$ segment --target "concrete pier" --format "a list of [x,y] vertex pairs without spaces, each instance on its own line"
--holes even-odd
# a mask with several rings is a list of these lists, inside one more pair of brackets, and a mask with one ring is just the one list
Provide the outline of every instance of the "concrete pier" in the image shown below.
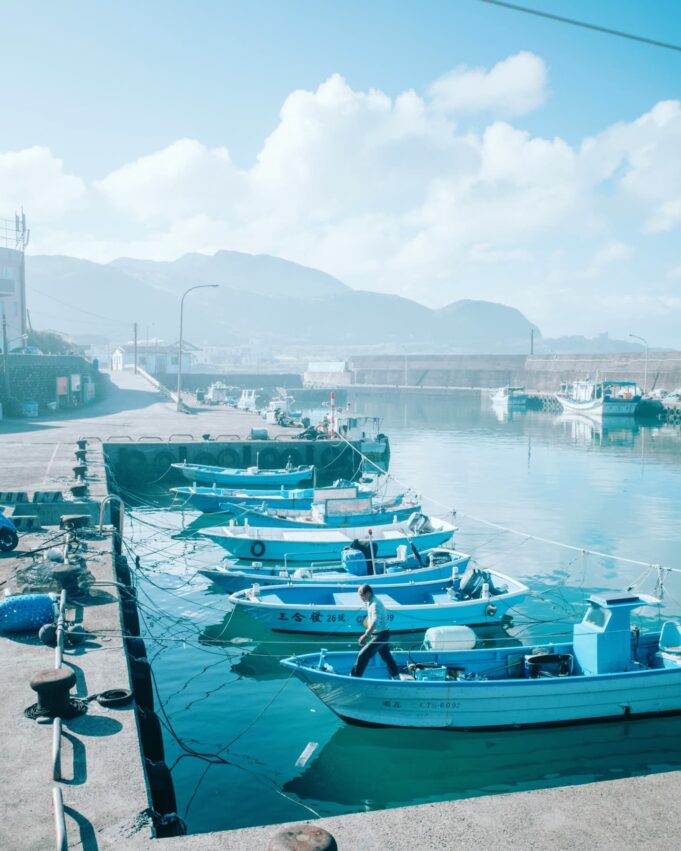
[[[325,818],[320,823],[333,834],[342,851],[369,851],[453,848],[612,849],[667,849],[674,846],[675,814],[681,790],[681,776],[677,772],[628,779]],[[189,433],[196,439],[182,444],[211,447],[200,435],[233,432],[245,438],[252,427],[262,427],[262,420],[252,414],[210,409],[183,415],[140,377],[127,372],[114,375],[115,384],[108,398],[65,418],[0,422],[0,492],[23,492],[45,528],[23,535],[19,550],[0,558],[0,583],[16,590],[33,558],[27,553],[60,538],[49,511],[74,514],[94,512],[107,492],[103,443],[115,435],[131,437],[137,445],[168,443],[172,434]],[[153,838],[149,798],[134,711],[130,706],[109,710],[90,700],[86,715],[64,722],[61,790],[64,799],[69,848],[100,849],[203,851],[259,851],[266,848],[277,828],[272,826],[159,840]],[[54,847],[55,834],[52,810],[52,729],[24,717],[24,709],[36,699],[28,684],[32,674],[52,666],[54,652],[32,636],[0,637],[3,665],[0,669],[0,716],[5,734],[6,775],[0,831],[0,848],[33,851]],[[84,537],[86,566],[93,578],[86,595],[70,604],[67,614],[94,634],[86,643],[66,651],[64,661],[77,673],[75,696],[83,698],[107,689],[130,686],[129,670],[123,646],[119,594],[114,567],[114,537],[111,528],[101,537],[94,532]],[[88,436],[86,481],[89,493],[85,499],[73,499],[76,439]],[[35,491],[61,491],[63,501],[33,503]]]

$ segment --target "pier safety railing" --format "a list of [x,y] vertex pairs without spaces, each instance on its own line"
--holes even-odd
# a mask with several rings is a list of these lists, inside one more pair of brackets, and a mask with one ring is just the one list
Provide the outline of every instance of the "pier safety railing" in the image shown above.
[[[54,717],[53,722],[52,751],[52,779],[54,783],[52,791],[52,795],[57,851],[68,851],[68,843],[63,798],[61,787],[57,784],[61,779],[61,759],[62,721],[61,717]],[[56,640],[54,666],[57,670],[61,668],[63,661],[65,626],[66,601],[67,597],[66,591],[62,590],[60,595],[56,631]]]

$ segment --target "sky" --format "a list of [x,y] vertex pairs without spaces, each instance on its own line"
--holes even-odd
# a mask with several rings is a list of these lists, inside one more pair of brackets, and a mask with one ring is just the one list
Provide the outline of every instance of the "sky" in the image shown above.
[[[0,130],[0,219],[24,208],[31,228],[30,254],[66,254],[105,263],[119,256],[171,260],[193,250],[211,254],[222,249],[271,254],[331,273],[353,288],[394,293],[437,308],[466,297],[496,301],[518,308],[548,336],[607,333],[621,339],[634,332],[658,347],[681,345],[681,53],[566,25],[473,0],[313,1],[303,0],[92,2],[33,0],[0,0],[3,28]],[[681,3],[676,0],[526,0],[526,6],[681,46]]]

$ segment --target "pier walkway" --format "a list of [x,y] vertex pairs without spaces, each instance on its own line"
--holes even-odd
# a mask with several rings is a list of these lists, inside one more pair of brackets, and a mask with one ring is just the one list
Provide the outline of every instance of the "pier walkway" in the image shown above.
[[[681,773],[672,772],[572,786],[324,818],[320,823],[335,836],[340,851],[425,851],[429,849],[576,849],[668,849],[675,846],[676,811],[681,793]],[[278,827],[270,826],[165,839],[152,839],[149,805],[133,709],[104,709],[92,700],[86,715],[64,723],[62,781],[69,847],[93,851],[219,851],[264,851]],[[8,420],[0,423],[0,491],[65,490],[73,474],[75,440],[88,436],[89,503],[96,504],[106,493],[103,454],[98,442],[114,436],[169,438],[173,434],[229,433],[247,436],[251,428],[264,426],[260,417],[230,409],[203,409],[182,414],[141,376],[127,372],[113,373],[109,396],[80,412],[38,420]],[[23,716],[24,709],[36,699],[28,684],[33,673],[53,666],[53,652],[33,637],[0,637],[0,683],[5,765],[0,848],[15,851],[42,851],[56,845],[52,810],[51,729]],[[77,673],[76,696],[81,697],[128,684],[128,669],[121,638],[118,592],[113,580],[111,532],[101,538],[94,532],[87,538],[87,568],[97,583],[67,613],[95,635],[86,644],[66,652],[65,661]],[[32,563],[21,554],[45,545],[57,531],[49,528],[23,536],[18,550],[0,558],[0,587],[18,588],[16,570]],[[292,432],[267,426],[271,434]],[[70,502],[75,514],[84,503]],[[215,805],[229,808],[228,799]]]

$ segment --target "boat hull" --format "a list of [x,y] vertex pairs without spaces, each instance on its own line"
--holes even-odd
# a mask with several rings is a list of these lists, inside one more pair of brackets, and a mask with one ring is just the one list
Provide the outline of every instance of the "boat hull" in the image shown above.
[[[306,604],[273,605],[242,597],[231,596],[229,600],[272,631],[294,633],[321,634],[333,633],[359,635],[365,632],[366,608],[362,606],[359,596],[355,594],[357,603],[348,605],[332,605]],[[479,625],[497,622],[504,616],[510,607],[521,602],[526,594],[518,592],[501,598],[475,600],[438,605],[385,607],[391,633],[402,633],[422,631],[432,627],[456,625]],[[442,583],[434,581],[433,586],[441,587]]]
[[242,470],[187,464],[173,464],[172,467],[178,470],[188,481],[206,485],[215,485],[220,487],[251,488],[291,487],[312,479],[314,468],[310,466],[289,470],[274,470],[270,471],[262,470],[252,473]]
[[[349,723],[374,726],[463,730],[496,730],[559,725],[677,713],[681,712],[681,667],[651,669],[595,676],[555,677],[551,679],[420,681],[394,681],[387,679],[385,669],[376,665],[370,666],[363,678],[352,678],[310,668],[301,668],[290,660],[284,660],[283,665],[293,671],[338,716]],[[394,653],[398,665],[407,662],[406,653]],[[519,653],[530,648],[519,648]]]
[[568,413],[578,413],[592,417],[633,417],[640,400],[617,400],[599,399],[582,402],[573,400],[563,396],[556,394],[556,398],[560,403],[564,411]]
[[255,582],[265,586],[277,585],[286,586],[294,582],[298,584],[316,584],[337,583],[352,588],[367,582],[379,587],[383,585],[440,580],[447,581],[455,570],[462,571],[468,563],[470,556],[462,555],[446,563],[388,573],[358,576],[336,568],[329,570],[317,570],[311,569],[309,577],[294,576],[295,571],[280,567],[244,570],[234,569],[206,569],[198,571],[227,592],[232,593],[251,587]]
[[[304,538],[305,530],[293,530],[290,534],[300,531],[302,537],[298,540],[281,540],[267,537],[266,533],[247,537],[230,534],[230,528],[219,532],[204,531],[201,534],[217,543],[230,553],[234,558],[250,560],[256,558],[261,561],[306,564],[319,561],[340,561],[343,550],[351,544],[350,535],[339,529],[336,537],[316,541]],[[404,536],[385,538],[375,536],[373,540],[376,548],[375,557],[380,558],[396,558],[398,548],[413,543],[421,553],[445,544],[453,536],[453,528],[440,531],[427,532],[411,537]]]

